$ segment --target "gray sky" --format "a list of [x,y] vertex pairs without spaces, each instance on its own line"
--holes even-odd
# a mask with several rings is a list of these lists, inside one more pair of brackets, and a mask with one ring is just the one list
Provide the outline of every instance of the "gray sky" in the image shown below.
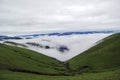
[[120,0],[0,0],[0,33],[20,33],[39,32],[43,32],[62,31],[70,31],[75,30],[79,31],[98,30],[120,30]]

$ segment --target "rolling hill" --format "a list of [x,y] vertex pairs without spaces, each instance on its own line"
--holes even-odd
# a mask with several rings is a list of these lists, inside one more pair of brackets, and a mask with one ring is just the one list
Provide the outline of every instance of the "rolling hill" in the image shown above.
[[65,62],[61,62],[53,58],[45,56],[46,55],[39,54],[33,51],[22,48],[16,47],[17,46],[12,46],[1,44],[0,45],[0,80],[120,80],[120,43],[120,33],[116,33],[118,34],[114,34],[102,40],[102,42],[79,55],[78,55],[70,60]]
[[32,73],[33,71],[33,73],[44,74],[52,74],[50,75],[54,74],[52,75],[56,74],[55,75],[64,73],[64,69],[65,69],[63,65],[60,64],[60,62],[52,58],[45,56],[41,54],[39,54],[33,51],[21,48],[16,47],[14,46],[10,46],[2,44],[0,46],[0,69],[4,69],[14,71],[28,72]]
[[109,69],[120,68],[120,33],[116,34],[115,34],[108,37],[103,40],[104,41],[99,44],[93,47],[81,54],[66,62],[67,63],[69,63],[70,68],[74,70],[78,70],[77,71],[85,68],[89,69],[91,71],[101,71]]

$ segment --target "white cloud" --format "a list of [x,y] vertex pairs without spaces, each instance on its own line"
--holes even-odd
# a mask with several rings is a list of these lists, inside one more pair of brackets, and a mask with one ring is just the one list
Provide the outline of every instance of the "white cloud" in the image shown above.
[[23,31],[31,32],[32,30],[35,31],[42,31],[42,30],[47,32],[47,31],[63,30],[80,30],[95,30],[120,29],[120,7],[119,5],[120,1],[118,0],[43,0],[45,1],[39,0],[0,0],[0,32],[13,32],[17,30],[19,32],[21,32],[16,29],[24,29]]
[[[104,34],[88,34],[78,35],[62,36],[42,36],[35,38],[30,39],[18,40],[9,40],[11,41],[23,44],[29,47],[26,48],[29,49],[30,49],[43,54],[57,59],[61,61],[65,61],[70,59],[85,51],[91,47],[99,43],[98,42],[98,41],[101,42],[100,40],[106,37],[112,35],[110,34],[106,34],[102,33]],[[44,46],[48,45],[49,46],[53,48],[50,49],[46,49],[37,47],[31,46],[26,45],[26,42],[31,42],[38,43]],[[68,51],[66,51],[63,53],[59,51],[58,50],[57,48],[61,47],[59,46],[63,46],[63,45],[67,47],[68,49]]]

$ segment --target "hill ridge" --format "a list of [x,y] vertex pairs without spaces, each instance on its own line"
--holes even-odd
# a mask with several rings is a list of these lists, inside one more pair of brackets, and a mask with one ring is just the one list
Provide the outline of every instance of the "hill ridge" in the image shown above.
[[[104,39],[104,41],[97,45],[84,52],[85,53],[80,54],[77,56],[66,62],[61,62],[57,60],[50,57],[46,56],[42,54],[37,54],[36,52],[29,50],[21,48],[16,47],[14,46],[10,46],[2,44],[0,44],[0,70],[7,70],[15,72],[21,72],[32,73],[44,75],[58,76],[74,75],[79,73],[88,72],[97,72],[113,70],[118,69],[120,68],[119,50],[118,47],[120,47],[119,43],[120,43],[119,37],[120,39],[120,33],[116,33],[118,34],[114,34]],[[114,54],[112,53],[113,51],[114,53]]]

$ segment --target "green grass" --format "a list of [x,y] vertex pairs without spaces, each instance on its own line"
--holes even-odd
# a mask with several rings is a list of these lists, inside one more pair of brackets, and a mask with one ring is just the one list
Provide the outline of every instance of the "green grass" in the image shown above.
[[93,47],[81,54],[68,61],[67,62],[72,70],[78,70],[76,71],[80,70],[79,71],[83,68],[83,70],[86,65],[87,67],[85,68],[87,68],[91,71],[102,71],[111,69],[115,69],[120,68],[120,32],[119,34],[115,34],[111,36],[110,35],[107,39],[106,37],[103,42]]
[[89,73],[77,74],[73,76],[53,76],[41,75],[31,74],[19,72],[4,71],[0,71],[1,76],[0,74],[0,80],[120,80],[120,68],[119,70],[111,71],[104,72],[98,73]]
[[21,48],[15,46],[11,46],[2,44],[0,44],[0,80],[120,80],[120,33],[119,33],[108,37],[109,38],[105,38],[103,42],[91,48],[83,53],[64,63],[60,62],[53,58],[37,53],[33,51]]
[[25,70],[37,72],[41,73],[50,74],[59,74],[64,73],[64,66],[60,64],[60,62],[54,59],[41,54],[39,54],[33,51],[21,48],[20,48],[13,46],[4,45],[0,45],[0,69],[14,69]]

